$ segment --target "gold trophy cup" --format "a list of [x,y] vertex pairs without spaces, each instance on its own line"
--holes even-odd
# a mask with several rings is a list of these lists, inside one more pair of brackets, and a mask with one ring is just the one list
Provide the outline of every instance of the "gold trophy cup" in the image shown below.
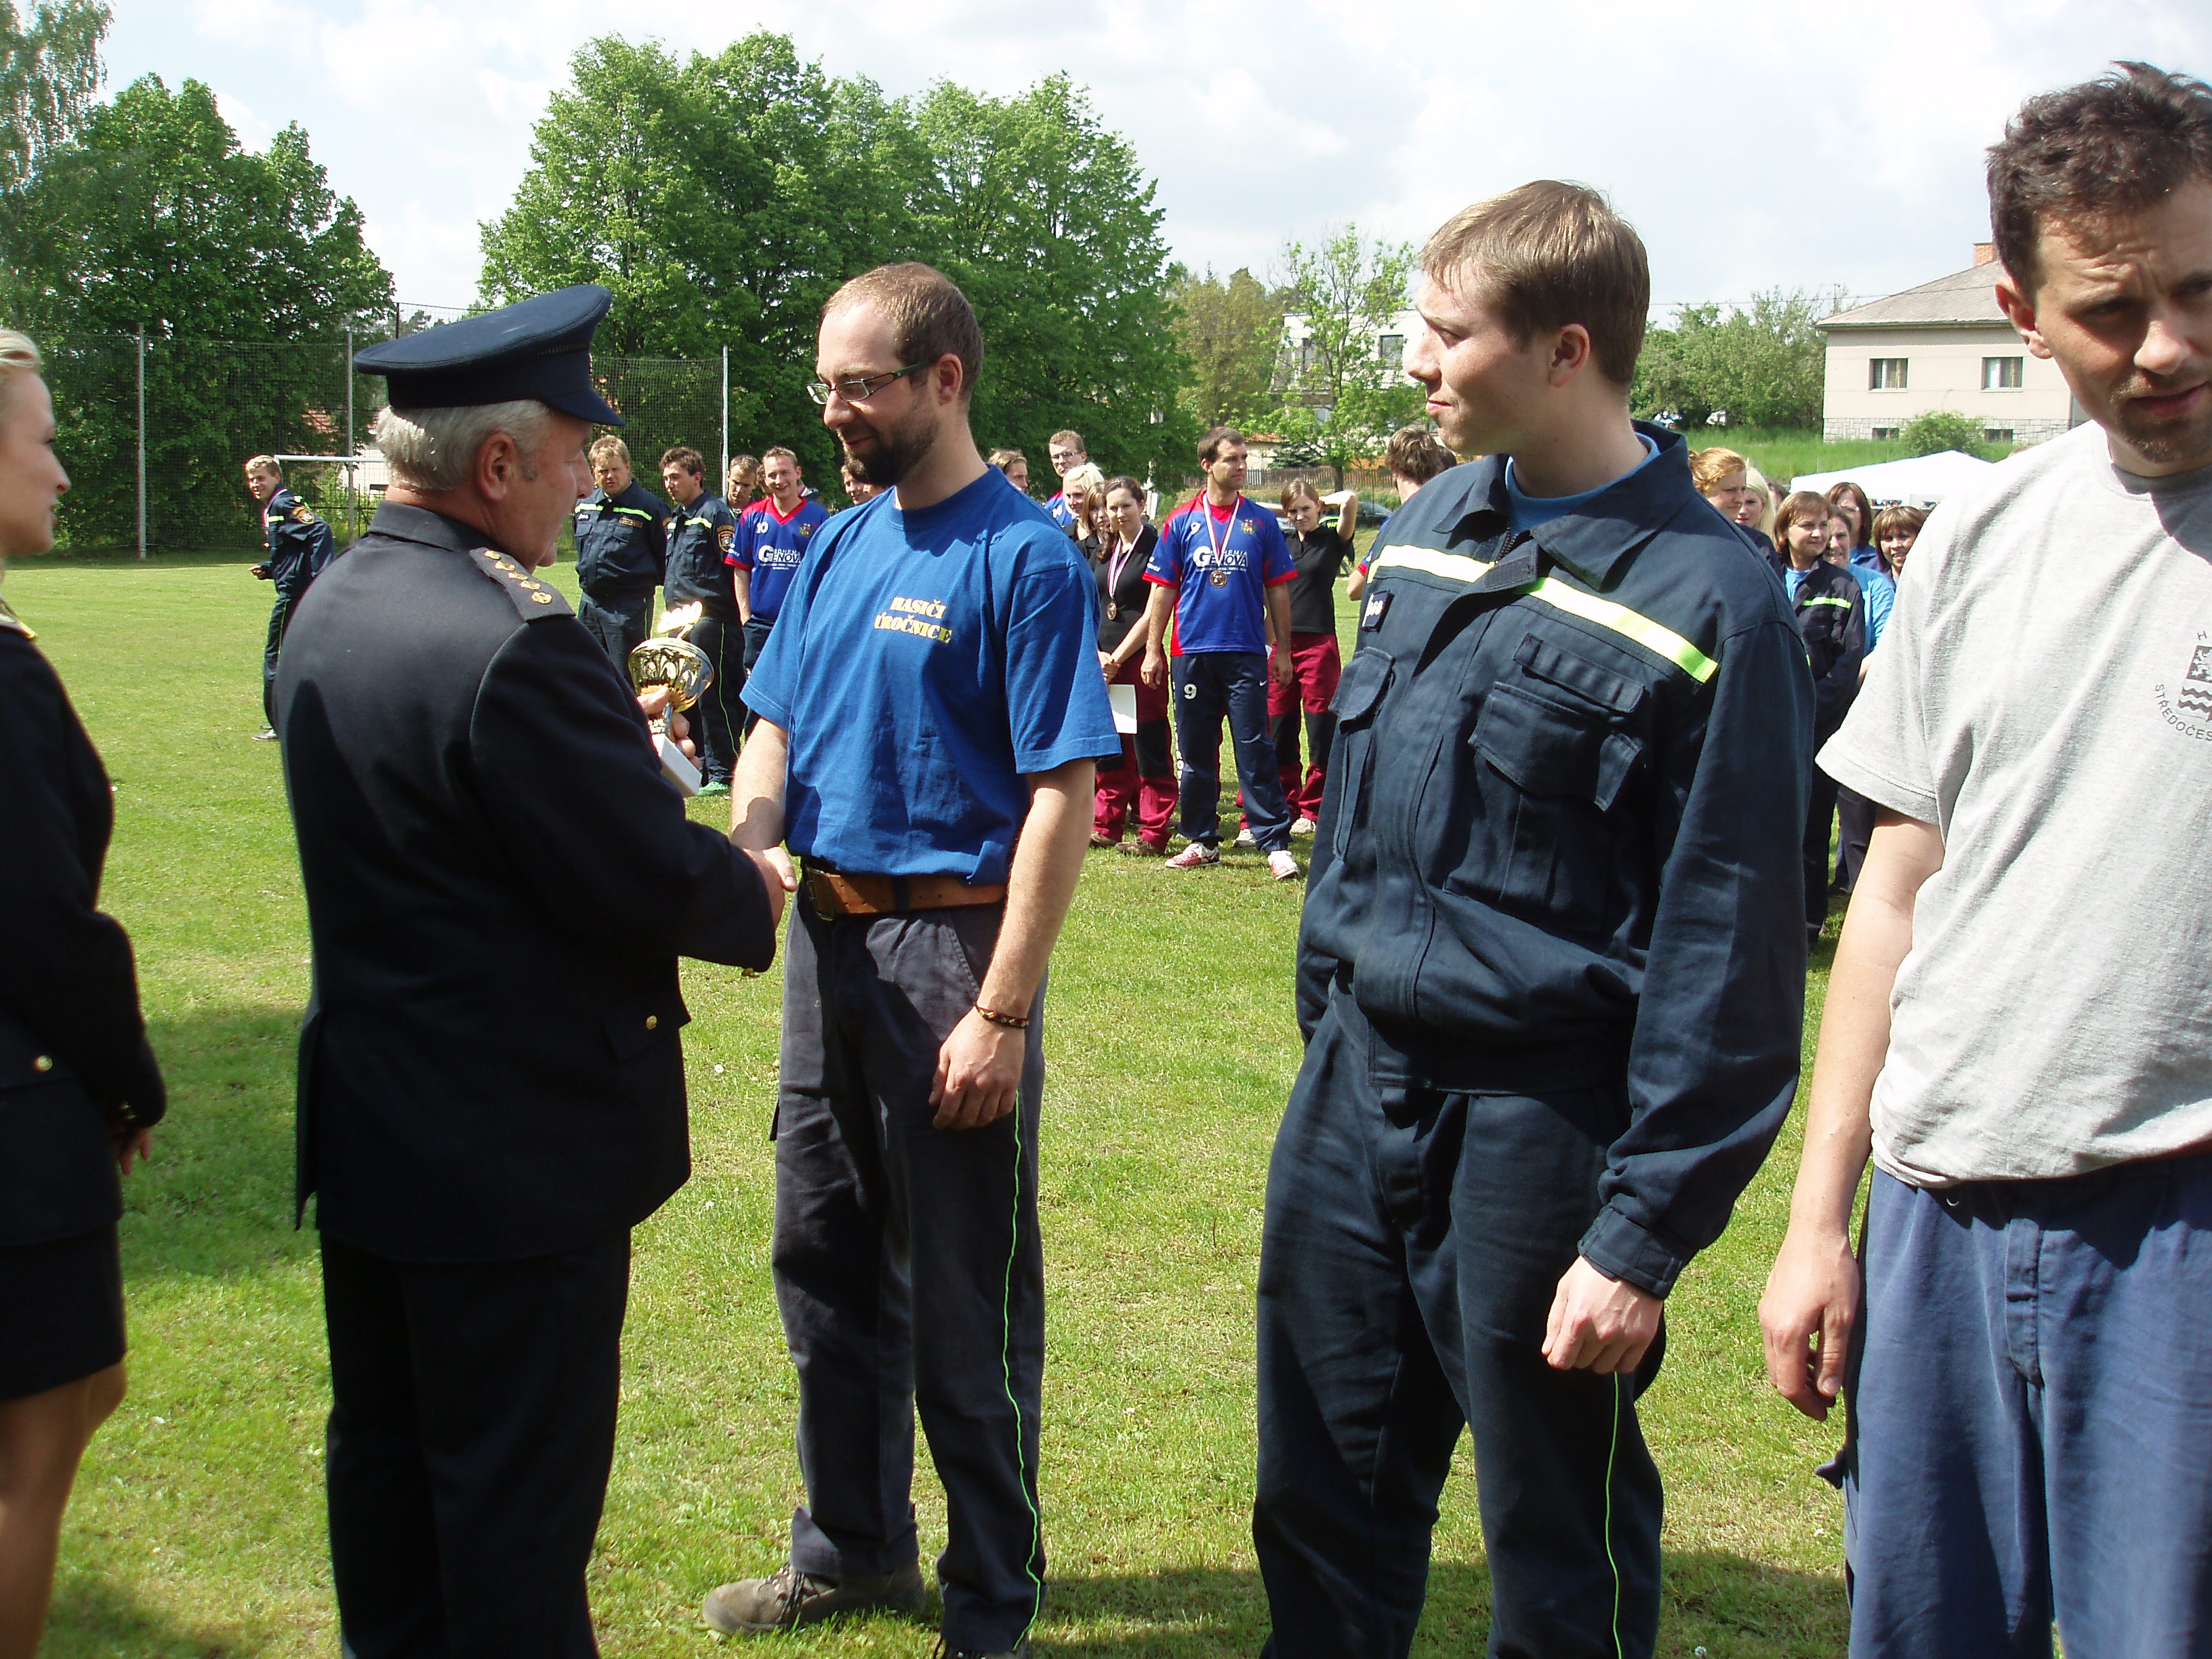
[[668,694],[665,712],[651,718],[650,724],[665,774],[687,798],[697,794],[702,777],[695,763],[666,733],[666,714],[690,709],[714,681],[714,667],[706,654],[683,636],[702,615],[703,605],[697,603],[664,612],[653,635],[631,651],[627,660],[629,676],[639,692],[664,687]]

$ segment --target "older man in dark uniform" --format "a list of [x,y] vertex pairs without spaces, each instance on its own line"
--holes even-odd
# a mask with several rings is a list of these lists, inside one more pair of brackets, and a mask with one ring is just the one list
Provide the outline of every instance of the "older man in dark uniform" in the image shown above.
[[766,967],[783,890],[723,835],[687,820],[629,685],[537,569],[551,562],[560,526],[585,491],[587,423],[619,419],[591,390],[587,346],[611,296],[586,285],[362,352],[356,366],[391,381],[376,434],[394,482],[368,533],[300,608],[279,670],[276,707],[315,948],[315,994],[301,1038],[298,1109],[301,1202],[317,1194],[333,1390],[328,1458],[330,1528],[343,1642],[354,1659],[428,1655],[574,1659],[596,1653],[583,1583],[611,1458],[631,1230],[688,1177],[678,956]]

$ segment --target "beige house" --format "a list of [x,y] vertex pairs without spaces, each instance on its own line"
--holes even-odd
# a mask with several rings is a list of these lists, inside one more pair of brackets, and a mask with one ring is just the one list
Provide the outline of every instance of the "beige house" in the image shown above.
[[1973,265],[1962,271],[1832,316],[1819,325],[1826,337],[1824,436],[1827,441],[1889,438],[1917,415],[1940,409],[1961,412],[1978,424],[1984,442],[2033,444],[2060,434],[2081,419],[2055,365],[2030,355],[1996,303],[1994,247],[1975,244]]

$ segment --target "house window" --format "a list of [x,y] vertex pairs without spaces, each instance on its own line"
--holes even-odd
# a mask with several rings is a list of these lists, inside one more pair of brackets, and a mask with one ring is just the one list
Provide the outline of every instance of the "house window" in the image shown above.
[[1872,428],[1871,436],[1875,441],[1895,441],[1899,435],[1899,428],[1876,426]]
[[1984,428],[1981,433],[1984,442],[2009,444],[2014,441],[2014,428]]
[[1406,337],[1398,333],[1386,333],[1378,337],[1378,358],[1385,365],[1393,368],[1403,368]]
[[1903,358],[1876,358],[1870,360],[1869,386],[1869,390],[1905,390],[1907,385],[1907,360]]
[[1985,391],[2021,389],[2023,383],[2024,358],[2020,356],[1984,357],[1982,361],[1982,389]]

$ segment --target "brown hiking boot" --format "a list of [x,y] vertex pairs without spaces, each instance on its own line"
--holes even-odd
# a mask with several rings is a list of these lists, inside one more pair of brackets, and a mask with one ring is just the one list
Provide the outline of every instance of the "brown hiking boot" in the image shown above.
[[708,1626],[725,1634],[763,1633],[798,1628],[843,1614],[878,1611],[917,1613],[924,1607],[925,1590],[919,1563],[911,1563],[891,1574],[830,1577],[799,1572],[787,1561],[772,1577],[739,1580],[717,1587],[705,1599],[702,1613]]

